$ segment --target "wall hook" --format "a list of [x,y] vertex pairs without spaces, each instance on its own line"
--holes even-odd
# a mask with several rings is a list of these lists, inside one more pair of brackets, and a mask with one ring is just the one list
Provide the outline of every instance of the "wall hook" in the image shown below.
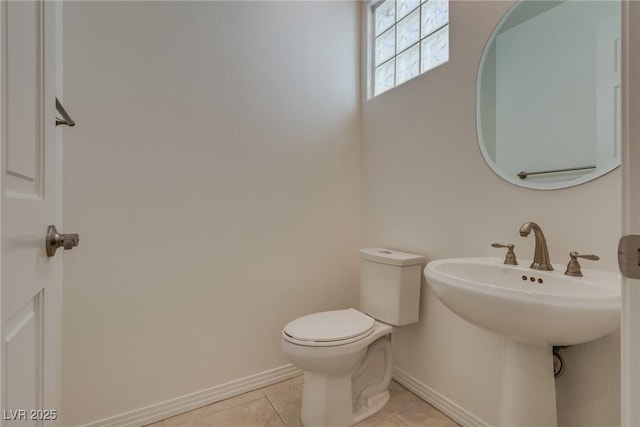
[[56,109],[58,113],[63,117],[61,118],[56,117],[56,126],[61,125],[66,125],[71,127],[75,126],[75,122],[69,115],[57,97],[56,98]]

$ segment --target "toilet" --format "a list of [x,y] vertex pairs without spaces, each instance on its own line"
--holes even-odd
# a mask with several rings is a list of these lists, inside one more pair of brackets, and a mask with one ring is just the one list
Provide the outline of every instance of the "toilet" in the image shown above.
[[283,352],[292,364],[304,371],[304,381],[302,398],[301,421],[304,427],[344,427],[353,425],[379,411],[389,400],[389,388],[393,367],[393,357],[391,345],[391,334],[396,327],[418,322],[422,268],[426,258],[422,256],[379,248],[361,249],[360,311],[353,308],[309,314],[289,322],[282,331],[281,347]]

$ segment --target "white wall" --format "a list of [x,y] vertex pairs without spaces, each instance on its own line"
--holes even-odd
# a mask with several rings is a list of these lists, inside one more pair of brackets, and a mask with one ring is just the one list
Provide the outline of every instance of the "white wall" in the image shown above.
[[[64,425],[78,425],[228,382],[286,364],[279,351],[279,334],[284,322],[304,313],[353,305],[358,277],[357,247],[379,245],[425,254],[430,260],[452,256],[497,255],[490,242],[514,242],[520,259],[531,258],[534,240],[521,238],[516,231],[526,219],[543,225],[554,262],[566,262],[570,250],[599,253],[601,269],[616,270],[615,251],[620,228],[620,177],[619,170],[591,183],[565,190],[541,192],[514,187],[498,178],[482,161],[475,132],[475,77],[484,42],[511,2],[455,1],[451,3],[451,60],[447,64],[358,107],[358,6],[350,2],[110,2],[68,2],[64,8],[64,103],[79,125],[65,131],[65,230],[81,233],[81,247],[65,255],[65,317],[63,389]],[[502,340],[461,320],[446,309],[423,283],[421,322],[400,330],[395,336],[397,366],[488,423],[496,423]],[[568,369],[557,385],[560,426],[619,425],[619,340],[615,334],[598,341],[566,350]],[[360,112],[364,144],[360,153]]]
[[[518,231],[524,221],[534,220],[544,228],[553,262],[566,263],[571,250],[600,254],[599,268],[616,271],[616,249],[621,227],[620,169],[592,182],[565,190],[539,191],[520,188],[501,180],[485,163],[478,147],[475,125],[475,102],[476,74],[484,45],[497,22],[513,3],[489,1],[451,1],[450,6],[450,62],[363,104],[363,245],[377,245],[424,254],[429,260],[465,256],[503,256],[501,252],[490,247],[491,242],[514,243],[520,260],[532,259],[534,239],[520,237]],[[394,337],[397,367],[489,424],[497,423],[500,373],[503,339],[466,323],[444,307],[423,282],[421,322],[399,330]],[[595,342],[565,350],[568,363],[566,374],[557,382],[559,415],[559,426],[619,426],[619,336],[615,333]]]
[[65,291],[63,393],[64,425],[76,425],[120,414],[287,364],[278,347],[282,325],[305,312],[353,306],[358,278],[359,212],[360,201],[358,79],[358,6],[350,2],[69,2],[64,4],[64,103],[78,125],[65,131],[64,228],[81,234],[80,248],[65,255]]

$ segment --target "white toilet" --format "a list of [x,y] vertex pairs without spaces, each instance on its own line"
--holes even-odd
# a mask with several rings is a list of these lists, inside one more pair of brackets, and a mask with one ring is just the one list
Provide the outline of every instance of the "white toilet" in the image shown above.
[[283,329],[281,344],[283,352],[293,364],[304,371],[304,380],[301,415],[301,421],[304,427],[344,427],[353,425],[379,411],[389,400],[388,388],[391,378],[393,366],[393,358],[390,338],[394,327],[418,322],[422,268],[426,258],[422,256],[379,248],[361,249],[360,311],[351,309],[322,312],[303,316],[288,323]]

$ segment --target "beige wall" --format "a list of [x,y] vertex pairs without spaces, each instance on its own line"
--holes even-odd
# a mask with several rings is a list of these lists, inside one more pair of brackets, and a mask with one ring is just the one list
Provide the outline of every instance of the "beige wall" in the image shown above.
[[[484,44],[500,18],[513,3],[490,1],[451,1],[450,6],[450,60],[447,64],[363,104],[363,142],[362,146],[364,245],[377,245],[424,254],[431,260],[449,257],[503,255],[490,247],[491,242],[514,243],[520,259],[532,259],[534,239],[519,237],[518,230],[522,223],[532,219],[542,226],[547,236],[552,262],[565,263],[571,250],[600,254],[599,268],[615,271],[617,242],[621,227],[621,194],[619,169],[594,182],[564,190],[538,191],[519,188],[500,179],[485,163],[478,148],[475,127],[475,103],[476,73]],[[421,322],[401,330],[394,336],[397,366],[488,424],[497,422],[502,339],[462,321],[440,303],[425,283],[423,287]],[[560,426],[619,426],[619,336],[615,333],[598,341],[566,350],[568,364],[566,374],[557,383]]]
[[64,5],[64,103],[78,124],[65,132],[64,228],[81,234],[81,249],[65,256],[63,423],[70,426],[110,417],[285,365],[279,346],[280,329],[289,320],[309,312],[353,306],[358,278],[359,213],[358,8],[352,2],[69,2]]

